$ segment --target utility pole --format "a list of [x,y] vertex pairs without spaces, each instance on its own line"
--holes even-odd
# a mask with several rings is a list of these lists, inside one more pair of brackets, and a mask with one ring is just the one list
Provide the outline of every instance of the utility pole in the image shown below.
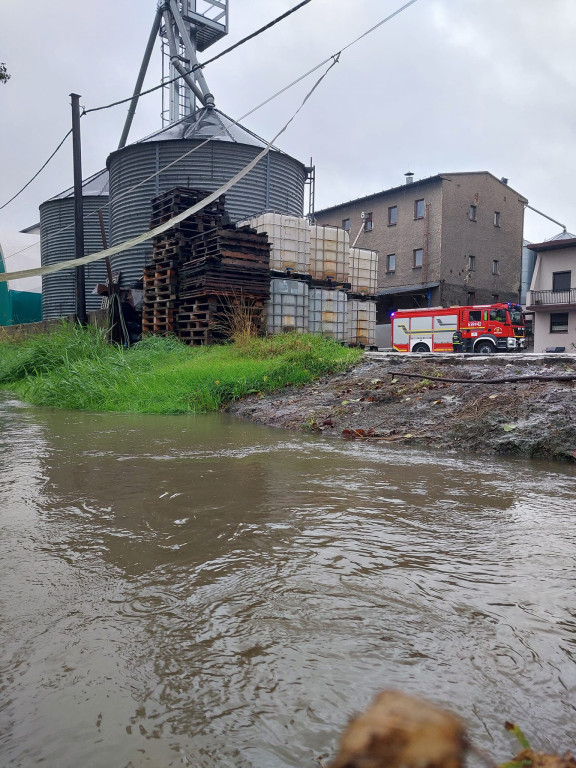
[[[73,154],[74,200],[75,240],[75,258],[81,258],[85,255],[83,211],[82,165],[81,154],[80,115],[80,95],[71,93],[72,119]],[[76,266],[76,311],[77,321],[83,326],[87,325],[86,298],[85,293],[85,266]]]

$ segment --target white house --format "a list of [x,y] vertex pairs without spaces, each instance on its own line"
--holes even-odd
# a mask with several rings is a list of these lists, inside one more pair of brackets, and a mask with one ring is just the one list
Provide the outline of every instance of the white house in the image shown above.
[[527,246],[538,255],[526,303],[526,311],[534,313],[534,351],[539,352],[552,348],[563,348],[567,352],[576,353],[576,236],[565,231],[549,240]]

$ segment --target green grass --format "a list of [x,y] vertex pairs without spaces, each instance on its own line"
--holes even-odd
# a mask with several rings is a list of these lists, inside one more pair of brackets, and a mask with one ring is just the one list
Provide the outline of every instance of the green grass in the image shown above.
[[345,370],[360,359],[361,351],[342,347],[339,343],[311,335],[288,334],[267,338],[251,338],[237,344],[208,347],[189,347],[174,338],[147,337],[129,350],[107,345],[104,332],[95,329],[64,324],[57,332],[17,342],[0,342],[0,387],[9,388],[31,403],[44,406],[83,410],[152,413],[179,413],[214,411],[251,393],[269,393],[290,385],[302,385],[327,374]]

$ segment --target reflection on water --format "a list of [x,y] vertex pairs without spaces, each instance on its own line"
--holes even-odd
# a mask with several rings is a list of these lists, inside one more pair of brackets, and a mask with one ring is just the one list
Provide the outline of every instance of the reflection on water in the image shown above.
[[0,402],[0,560],[2,631],[0,670],[0,765],[98,768],[185,765],[282,768],[316,765],[331,752],[343,723],[381,688],[394,687],[423,694],[464,714],[476,741],[503,759],[513,748],[503,730],[504,719],[517,720],[540,747],[576,748],[573,720],[576,697],[575,507],[576,471],[566,466],[453,456],[287,435],[221,416],[171,417],[61,413],[32,409],[5,396]]

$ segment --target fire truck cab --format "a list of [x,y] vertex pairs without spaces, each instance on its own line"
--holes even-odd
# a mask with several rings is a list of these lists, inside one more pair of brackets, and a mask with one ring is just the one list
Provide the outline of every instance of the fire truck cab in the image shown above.
[[455,335],[459,340],[458,349],[464,352],[473,352],[483,354],[517,351],[525,348],[525,330],[523,313],[519,304],[492,304],[447,308],[439,307],[423,309],[399,310],[392,314],[392,344],[395,351],[402,352],[449,352],[456,348],[453,343]]

